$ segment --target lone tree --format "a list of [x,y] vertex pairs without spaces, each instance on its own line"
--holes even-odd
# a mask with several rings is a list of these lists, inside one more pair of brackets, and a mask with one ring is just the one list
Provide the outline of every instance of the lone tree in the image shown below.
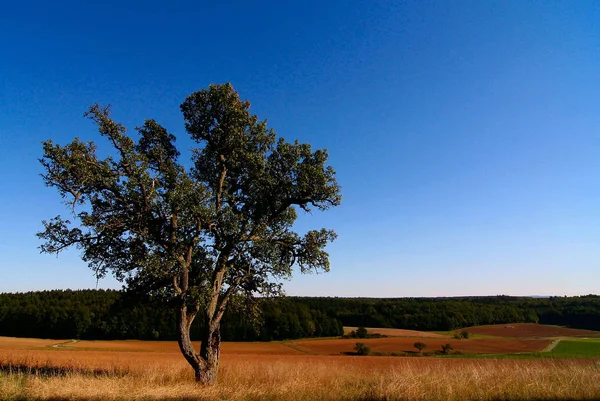
[[415,341],[414,346],[419,352],[419,354],[422,354],[422,351],[425,347],[426,349],[426,344],[422,342],[416,342]]
[[[44,230],[37,235],[45,241],[41,247],[42,253],[57,253],[73,245],[81,251],[83,260],[102,278],[110,271],[130,289],[161,295],[173,305],[177,315],[179,348],[194,370],[196,380],[207,385],[217,379],[220,349],[220,321],[232,297],[277,294],[280,289],[277,279],[290,277],[295,266],[302,272],[330,270],[325,246],[337,236],[333,231],[324,229],[309,231],[302,235],[293,231],[298,209],[308,212],[313,208],[323,210],[340,204],[341,197],[334,170],[327,165],[328,153],[324,150],[312,150],[309,144],[287,142],[249,111],[250,102],[241,100],[230,84],[215,85],[190,95],[181,106],[187,132],[198,147],[193,149],[191,161],[187,166],[180,162],[174,136],[152,119],[135,129],[139,134],[137,142],[126,134],[126,127],[110,119],[110,108],[92,105],[85,115],[97,124],[100,133],[112,145],[114,156],[98,159],[95,143],[75,139],[64,147],[49,140],[43,143],[43,178],[47,186],[56,188],[68,206],[74,223],[59,216],[43,222]],[[190,338],[190,326],[197,316],[203,320],[200,351],[195,350]]]

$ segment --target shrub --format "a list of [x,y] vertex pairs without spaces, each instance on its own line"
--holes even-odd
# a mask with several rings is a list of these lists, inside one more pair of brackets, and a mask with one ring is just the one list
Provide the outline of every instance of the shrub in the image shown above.
[[426,344],[422,342],[415,342],[414,345],[414,347],[420,352],[418,353],[422,353],[422,351],[425,347],[426,349]]
[[359,343],[361,342],[355,344],[354,349],[356,351],[357,355],[359,355],[363,356],[368,355],[371,353],[371,349],[363,343]]
[[443,355],[444,354],[448,354],[453,350],[453,346],[449,343],[446,344],[441,346]]
[[466,330],[457,330],[456,332],[455,330],[453,337],[456,339],[468,339],[470,335]]
[[368,338],[369,336],[368,330],[366,328],[361,326],[362,327],[358,327],[355,334],[356,334],[356,338]]

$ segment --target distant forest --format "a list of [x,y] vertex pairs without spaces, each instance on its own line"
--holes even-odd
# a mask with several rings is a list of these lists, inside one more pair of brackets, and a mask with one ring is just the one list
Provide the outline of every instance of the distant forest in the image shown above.
[[[443,331],[478,325],[526,322],[561,325],[576,328],[600,330],[600,296],[589,295],[578,297],[559,297],[541,298],[501,296],[445,298],[397,298],[387,299],[365,298],[295,297],[258,299],[256,307],[263,310],[261,314],[255,314],[257,309],[240,300],[238,307],[231,307],[221,325],[221,334],[224,341],[264,341],[312,337],[341,336],[344,326],[386,327],[428,331]],[[175,311],[159,299],[134,297],[125,292],[110,290],[55,290],[38,292],[0,294],[0,336],[51,338],[176,340]],[[197,319],[191,333],[197,339],[201,330],[201,321]]]

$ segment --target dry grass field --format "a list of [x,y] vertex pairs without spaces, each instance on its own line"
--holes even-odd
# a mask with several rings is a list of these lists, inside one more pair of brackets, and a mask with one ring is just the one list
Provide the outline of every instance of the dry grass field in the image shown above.
[[550,339],[507,338],[497,337],[456,340],[445,337],[397,337],[371,339],[325,339],[264,343],[223,343],[219,381],[215,386],[201,387],[194,382],[191,369],[183,359],[175,342],[111,341],[83,341],[0,338],[0,400],[265,400],[509,400],[595,400],[600,399],[600,360],[593,358],[569,359],[496,359],[359,356],[339,355],[351,351],[355,342],[363,342],[377,352],[414,351],[413,344],[419,340],[427,344],[425,352],[434,350],[449,342],[459,351],[470,354],[486,354],[539,351],[549,343]]
[[44,347],[48,347],[60,343],[65,342],[68,340],[38,339],[24,338],[4,337],[0,337],[0,350],[9,349],[26,349]]
[[[68,348],[92,350],[116,351],[139,352],[154,352],[181,353],[177,343],[173,341],[134,341],[80,341],[66,345]],[[277,342],[223,342],[221,349],[222,354],[244,354],[261,355],[265,354],[282,355],[298,354],[300,352],[281,343]]]
[[345,400],[485,400],[508,399],[530,400],[551,399],[600,399],[600,366],[594,360],[492,360],[291,355],[245,355],[227,354],[223,356],[218,384],[207,388],[198,387],[192,379],[191,371],[180,355],[167,353],[144,353],[58,350],[41,353],[22,350],[16,354],[9,355],[2,353],[3,364],[39,366],[62,366],[65,370],[41,373],[33,370],[0,375],[0,400],[149,400],[153,399],[186,400]]

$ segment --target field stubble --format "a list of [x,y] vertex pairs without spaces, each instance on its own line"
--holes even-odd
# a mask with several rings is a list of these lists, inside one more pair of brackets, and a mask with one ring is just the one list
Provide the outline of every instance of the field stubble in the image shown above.
[[4,400],[37,399],[57,400],[96,399],[100,400],[143,399],[203,400],[216,399],[247,400],[271,399],[276,400],[409,400],[578,399],[600,399],[600,364],[594,360],[483,360],[292,355],[223,355],[218,385],[201,388],[193,381],[192,372],[180,355],[159,353],[82,351],[24,351],[0,353],[3,365],[38,367],[60,366],[64,369],[59,373],[50,375],[30,372],[0,373],[0,398]]

